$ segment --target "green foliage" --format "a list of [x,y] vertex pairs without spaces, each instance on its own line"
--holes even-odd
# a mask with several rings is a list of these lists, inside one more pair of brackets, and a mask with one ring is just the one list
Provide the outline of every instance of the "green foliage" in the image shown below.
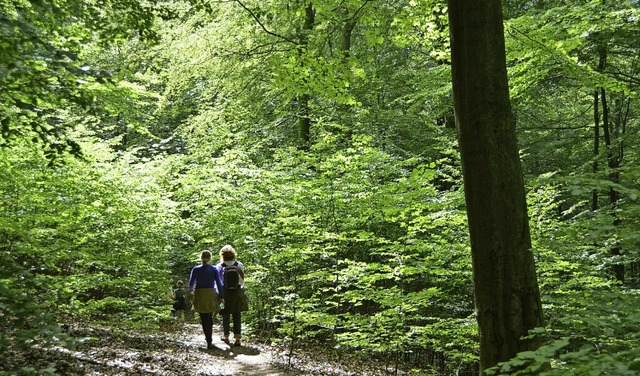
[[[507,46],[513,97],[524,149],[523,162],[533,181],[530,197],[532,231],[547,323],[546,331],[537,334],[547,343],[539,351],[526,353],[495,368],[492,374],[634,374],[638,348],[637,317],[630,313],[637,310],[637,279],[634,271],[638,258],[637,185],[636,149],[627,147],[636,137],[637,117],[635,99],[638,73],[637,66],[625,57],[637,49],[637,34],[630,31],[636,28],[638,11],[636,2],[607,3],[596,1],[569,2],[553,1],[538,4],[530,9],[521,8],[507,24]],[[600,127],[608,126],[610,141],[603,138],[604,128],[600,128],[600,151],[594,149],[594,118],[597,114]],[[626,273],[625,287],[613,282],[619,275],[620,266]],[[594,111],[594,90],[599,90],[600,102]],[[603,110],[602,93],[606,93],[608,113]],[[620,157],[613,165],[611,155]]]
[[547,343],[535,351],[521,352],[514,358],[487,371],[487,375],[565,375],[569,374],[582,375],[600,375],[610,373],[618,375],[635,375],[638,371],[638,365],[640,334],[637,330],[640,318],[637,314],[640,302],[640,296],[636,293],[622,294],[608,290],[589,291],[588,300],[585,305],[584,296],[582,300],[568,296],[574,306],[567,315],[558,320],[552,320],[548,325],[547,331],[532,334],[547,337]]
[[[4,149],[0,150],[0,258],[4,267],[0,272],[0,354],[12,347],[56,344],[64,338],[55,322],[74,319],[147,326],[167,318],[171,280],[186,279],[202,248],[216,252],[223,244],[233,244],[247,268],[247,285],[253,309],[243,317],[248,330],[295,351],[300,341],[318,343],[337,357],[349,353],[382,359],[441,358],[442,362],[415,361],[414,367],[433,373],[452,374],[474,369],[478,354],[469,245],[457,145],[453,133],[446,5],[441,1],[373,2],[339,1],[314,2],[314,27],[303,29],[308,3],[275,1],[228,2],[178,1],[157,3],[160,20],[152,27],[151,7],[135,1],[30,3],[16,1],[0,4],[0,87],[0,116]],[[529,193],[531,227],[547,325],[535,333],[545,345],[494,368],[491,374],[630,374],[638,371],[638,320],[637,271],[640,225],[637,113],[637,49],[637,3],[505,1],[510,81]],[[593,90],[604,87],[612,104],[611,120],[628,127],[613,145],[625,148],[623,164],[606,170],[606,151],[593,155]],[[297,122],[307,116],[311,123],[311,143],[300,149]],[[83,151],[83,161],[60,157],[60,165],[46,160],[69,146]],[[621,199],[590,211],[594,190],[601,198],[615,190]],[[627,285],[613,282],[612,266],[627,266]],[[110,47],[94,39],[93,30],[101,37],[115,34],[119,44]],[[597,69],[598,51],[605,44],[609,53],[605,69]],[[33,134],[49,146],[39,150],[26,142]],[[346,27],[352,26],[348,52],[343,45]],[[139,37],[125,39],[135,29]]]
[[0,95],[0,121],[2,128],[0,135],[0,146],[16,140],[31,140],[43,146],[48,157],[53,160],[60,154],[69,151],[76,155],[81,154],[78,143],[67,135],[70,125],[59,111],[69,107],[80,109],[87,108],[94,99],[85,91],[90,82],[104,82],[105,74],[85,64],[80,57],[87,45],[98,39],[104,42],[129,36],[134,32],[147,39],[153,36],[152,24],[154,16],[149,6],[136,0],[125,0],[101,2],[69,0],[59,1],[32,1],[11,0],[0,3],[0,33],[2,37],[0,44],[0,86],[4,87]]
[[[606,91],[609,109],[608,126],[612,129],[626,123],[632,123],[637,117],[634,104],[627,107],[628,100],[633,102],[638,88],[638,67],[627,56],[634,56],[639,41],[635,32],[639,9],[633,1],[622,1],[613,3],[597,1],[565,2],[541,2],[519,17],[510,19],[506,24],[506,38],[511,94],[520,132],[520,145],[524,149],[523,162],[525,169],[532,177],[552,171],[583,172],[592,170],[593,159],[604,167],[607,163],[603,155],[620,147],[616,146],[604,151],[604,139],[600,141],[600,156],[594,156],[594,110],[593,91],[602,89]],[[611,131],[612,145],[618,144],[635,132]],[[599,109],[600,125],[604,126],[604,111]]]
[[447,5],[446,1],[436,0],[416,0],[408,2],[408,6],[403,7],[394,18],[393,25],[398,28],[398,32],[394,37],[394,41],[399,45],[404,47],[408,46],[420,48],[432,58],[440,62],[450,62],[448,19]]
[[[460,193],[452,192],[450,199],[446,199],[430,185],[437,173],[428,166],[419,166],[410,174],[394,166],[393,158],[370,147],[371,137],[354,140],[352,147],[329,154],[291,154],[293,150],[277,155],[276,175],[262,175],[263,180],[270,177],[274,181],[268,182],[271,200],[270,220],[263,223],[257,252],[269,250],[265,255],[252,261],[269,271],[255,275],[252,282],[266,290],[279,292],[270,296],[271,303],[259,314],[266,322],[258,324],[264,328],[273,328],[286,339],[329,339],[339,348],[357,348],[365,354],[383,354],[397,349],[401,339],[411,332],[418,344],[434,346],[425,338],[435,333],[424,329],[429,317],[453,324],[468,316],[471,310],[470,289],[463,287],[469,285],[470,267],[465,248],[451,247],[452,239],[465,238],[463,213],[445,211],[451,200],[461,203]],[[471,352],[472,339],[467,337],[465,346],[437,349],[452,357],[463,358]],[[461,282],[458,286],[447,284],[447,280]],[[331,144],[318,144],[316,148],[331,147]],[[423,197],[421,201],[414,201],[414,197]],[[296,178],[305,175],[304,181]]]
[[16,346],[23,348],[37,344],[47,346],[54,344],[60,344],[72,346],[73,342],[70,337],[62,333],[56,322],[54,316],[48,313],[35,303],[32,296],[47,294],[47,290],[36,280],[33,275],[14,261],[7,252],[3,251],[0,255],[3,267],[0,276],[0,326],[3,330],[0,334],[0,354],[4,354],[7,350]]
[[[565,180],[571,183],[564,186],[556,183],[565,179],[556,179],[550,184],[548,179],[541,179],[545,184],[536,185],[529,195],[530,201],[534,246],[537,250],[537,262],[546,320],[546,328],[535,331],[530,336],[539,338],[546,343],[537,350],[520,353],[517,357],[486,372],[493,375],[519,375],[530,374],[549,375],[614,373],[624,375],[634,373],[640,339],[638,308],[640,297],[636,290],[620,288],[613,283],[609,271],[615,260],[610,260],[607,252],[601,252],[601,244],[607,245],[607,239],[614,236],[627,244],[620,236],[626,232],[618,232],[614,226],[607,224],[608,216],[589,215],[588,210],[574,207],[565,211],[559,210],[570,195],[562,195],[563,191],[572,191],[580,184],[578,180]],[[621,215],[627,210],[620,210]]]
[[56,343],[65,338],[55,321],[62,316],[81,319],[91,318],[126,321],[151,321],[157,317],[147,315],[150,309],[168,310],[170,302],[163,300],[168,287],[167,240],[173,220],[166,210],[157,186],[139,181],[122,179],[128,173],[135,174],[137,180],[146,174],[129,168],[100,169],[69,159],[64,166],[51,169],[41,153],[28,146],[1,150],[1,197],[2,209],[0,220],[4,225],[0,234],[0,246],[4,266],[0,286],[0,294],[3,322],[2,353],[9,347]]

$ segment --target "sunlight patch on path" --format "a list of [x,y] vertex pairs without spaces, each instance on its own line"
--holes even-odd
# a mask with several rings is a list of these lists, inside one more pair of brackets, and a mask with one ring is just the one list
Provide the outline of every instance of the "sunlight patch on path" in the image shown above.
[[257,348],[250,344],[246,343],[239,347],[231,347],[220,340],[220,335],[222,331],[220,325],[214,325],[214,343],[216,349],[207,350],[204,345],[204,337],[200,325],[196,324],[185,324],[185,333],[184,344],[189,348],[198,351],[201,356],[197,357],[203,361],[194,366],[194,375],[199,376],[283,376],[287,374],[272,365],[268,354],[262,352]]

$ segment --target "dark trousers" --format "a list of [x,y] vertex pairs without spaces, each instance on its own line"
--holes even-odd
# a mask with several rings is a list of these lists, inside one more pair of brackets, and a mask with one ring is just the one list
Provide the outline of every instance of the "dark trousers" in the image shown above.
[[230,330],[230,321],[231,315],[233,318],[233,332],[235,337],[241,337],[241,312],[236,313],[228,314],[222,314],[223,327],[224,337],[228,337]]
[[213,321],[213,314],[211,313],[199,313],[203,330],[207,344],[211,344],[212,343]]

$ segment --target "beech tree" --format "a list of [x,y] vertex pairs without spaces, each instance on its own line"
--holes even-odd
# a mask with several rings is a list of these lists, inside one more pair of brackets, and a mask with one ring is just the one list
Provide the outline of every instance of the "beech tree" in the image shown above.
[[501,5],[499,0],[476,2],[461,0],[448,0],[449,12],[455,118],[459,139],[472,253],[476,311],[480,337],[480,372],[502,361],[508,360],[519,352],[535,347],[535,343],[522,339],[528,331],[543,324],[542,311],[530,236],[524,187],[515,132],[515,121],[511,110],[506,67]]

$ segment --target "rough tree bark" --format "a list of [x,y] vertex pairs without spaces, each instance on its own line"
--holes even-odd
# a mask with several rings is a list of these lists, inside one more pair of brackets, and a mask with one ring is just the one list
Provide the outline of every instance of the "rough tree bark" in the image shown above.
[[530,329],[544,325],[529,230],[525,192],[515,132],[515,123],[510,104],[506,67],[501,5],[501,0],[448,0],[450,29],[455,117],[460,147],[472,252],[475,301],[480,338],[480,366],[481,372],[501,361],[508,360],[519,352],[534,348],[538,344],[521,339]]

